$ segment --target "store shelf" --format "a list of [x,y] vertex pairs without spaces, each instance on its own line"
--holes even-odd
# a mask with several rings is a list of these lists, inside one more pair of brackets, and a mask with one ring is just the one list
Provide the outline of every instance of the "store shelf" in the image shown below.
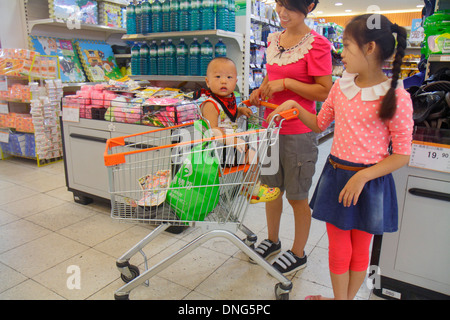
[[429,62],[450,62],[450,54],[443,54],[438,55],[430,55],[428,59]]
[[253,14],[251,14],[251,20],[255,22],[259,22],[271,25],[272,26],[280,27],[280,23],[270,19],[263,17],[257,16]]
[[[187,75],[189,76],[172,75],[174,76],[166,75],[136,75],[132,76],[129,76],[129,78],[135,80],[148,81],[152,81],[166,83],[174,83],[172,82],[180,83],[184,82],[199,83],[205,83],[205,76],[193,76]],[[236,86],[238,91],[242,90],[243,85],[242,80],[238,76],[238,81]]]
[[241,51],[243,51],[243,44],[244,38],[243,34],[239,33],[221,30],[201,30],[189,31],[167,32],[156,33],[142,34],[127,34],[122,36],[122,40],[131,41],[144,41],[161,39],[178,38],[185,38],[187,39],[203,37],[213,37],[233,39],[237,42]]
[[29,20],[28,23],[29,29],[31,34],[34,28],[38,26],[49,26],[57,28],[62,28],[72,30],[88,30],[95,31],[104,32],[107,38],[113,34],[121,34],[126,33],[126,29],[121,28],[111,27],[101,25],[87,24],[80,23],[78,29],[78,26],[74,25],[63,20],[55,19],[47,18],[49,19],[45,19]]
[[135,75],[133,76],[129,76],[130,79],[137,80],[158,81],[173,81],[182,82],[186,81],[197,82],[205,82],[205,76],[183,76],[175,75],[171,76],[167,75]]
[[114,55],[116,59],[123,58],[131,58],[131,54],[116,54]]
[[121,6],[126,7],[128,3],[128,1],[126,0],[97,0],[97,2],[106,2],[120,5]]

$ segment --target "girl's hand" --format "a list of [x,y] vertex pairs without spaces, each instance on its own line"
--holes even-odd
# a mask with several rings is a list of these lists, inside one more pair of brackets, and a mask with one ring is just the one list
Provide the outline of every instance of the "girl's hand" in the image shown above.
[[344,207],[349,207],[352,205],[356,205],[364,186],[368,180],[364,177],[361,170],[354,174],[349,180],[341,191],[339,195],[338,201],[344,205]]
[[268,123],[278,114],[284,111],[289,110],[293,108],[298,108],[299,104],[296,102],[292,100],[288,100],[277,107],[274,111],[269,114],[266,120]]
[[378,163],[365,169],[359,171],[354,174],[341,191],[339,197],[339,203],[343,203],[344,206],[349,207],[353,202],[354,206],[356,204],[364,186],[368,181],[384,176],[406,165],[409,161],[409,155],[403,155],[394,153]]
[[274,93],[284,91],[285,88],[283,82],[284,79],[280,79],[278,80],[270,81],[260,87],[261,91],[261,95],[264,99],[266,98],[271,99]]

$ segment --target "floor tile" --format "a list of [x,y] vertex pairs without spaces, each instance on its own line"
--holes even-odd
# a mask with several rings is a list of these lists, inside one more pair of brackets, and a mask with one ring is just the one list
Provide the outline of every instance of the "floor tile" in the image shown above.
[[93,249],[89,249],[78,253],[72,257],[33,277],[33,279],[65,298],[71,300],[75,300],[86,299],[114,281],[118,278],[119,273],[116,268],[114,258],[110,256]]
[[270,276],[265,269],[258,265],[247,262],[240,259],[230,258],[204,281],[194,289],[199,293],[215,299],[224,300],[257,300],[266,299],[270,300],[274,299],[274,290],[277,280]]
[[7,203],[2,206],[3,210],[7,211],[17,216],[22,218],[41,212],[41,211],[55,207],[65,203],[65,202],[61,200],[47,195],[42,193],[38,193],[23,199],[19,201]]
[[14,248],[41,237],[51,232],[47,229],[46,229],[31,222],[21,219],[22,220],[17,220],[7,224],[0,226],[0,253],[7,251]]
[[0,205],[2,205],[16,201],[19,201],[25,198],[29,197],[38,193],[38,191],[32,190],[32,189],[17,185],[7,188],[3,188],[0,193]]
[[0,273],[2,281],[0,281],[0,293],[19,284],[24,281],[28,279],[27,277],[2,263],[0,263]]
[[60,200],[52,197],[46,196],[46,197],[56,201],[54,203],[60,204],[51,208],[32,215],[27,217],[26,220],[33,222],[38,225],[42,226],[53,231],[56,231],[69,226],[82,220],[93,216],[97,214],[95,211],[87,209],[83,206],[75,203],[71,203]]
[[0,262],[1,262],[27,276],[28,277],[32,277],[81,252],[89,248],[82,244],[55,233],[50,233],[40,238],[8,251],[0,255]]
[[113,220],[109,217],[99,213],[93,216],[70,225],[57,231],[59,233],[74,240],[89,246],[94,246],[106,240],[123,231],[132,227],[132,224],[121,223]]
[[29,279],[10,289],[0,293],[0,300],[64,300],[64,298],[40,284],[31,279]]

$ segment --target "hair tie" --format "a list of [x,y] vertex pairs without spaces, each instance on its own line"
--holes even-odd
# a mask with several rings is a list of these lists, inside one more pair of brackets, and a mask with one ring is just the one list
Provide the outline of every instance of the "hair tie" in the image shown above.
[[391,25],[391,31],[394,33],[398,33],[399,29],[399,28],[398,24],[395,23]]

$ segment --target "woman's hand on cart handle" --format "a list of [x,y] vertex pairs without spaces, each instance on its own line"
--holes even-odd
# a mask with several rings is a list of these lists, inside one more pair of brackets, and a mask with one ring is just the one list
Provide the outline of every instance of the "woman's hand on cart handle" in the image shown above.
[[267,102],[266,101],[258,100],[259,104],[258,105],[252,102],[254,101],[251,100],[246,100],[241,102],[249,107],[253,105],[258,106],[263,106],[274,110],[278,108],[278,105]]
[[251,94],[249,100],[244,101],[244,103],[247,102],[249,102],[245,104],[247,104],[249,106],[254,105],[259,107],[260,106],[261,98],[261,91],[258,87],[257,89],[254,89]]

